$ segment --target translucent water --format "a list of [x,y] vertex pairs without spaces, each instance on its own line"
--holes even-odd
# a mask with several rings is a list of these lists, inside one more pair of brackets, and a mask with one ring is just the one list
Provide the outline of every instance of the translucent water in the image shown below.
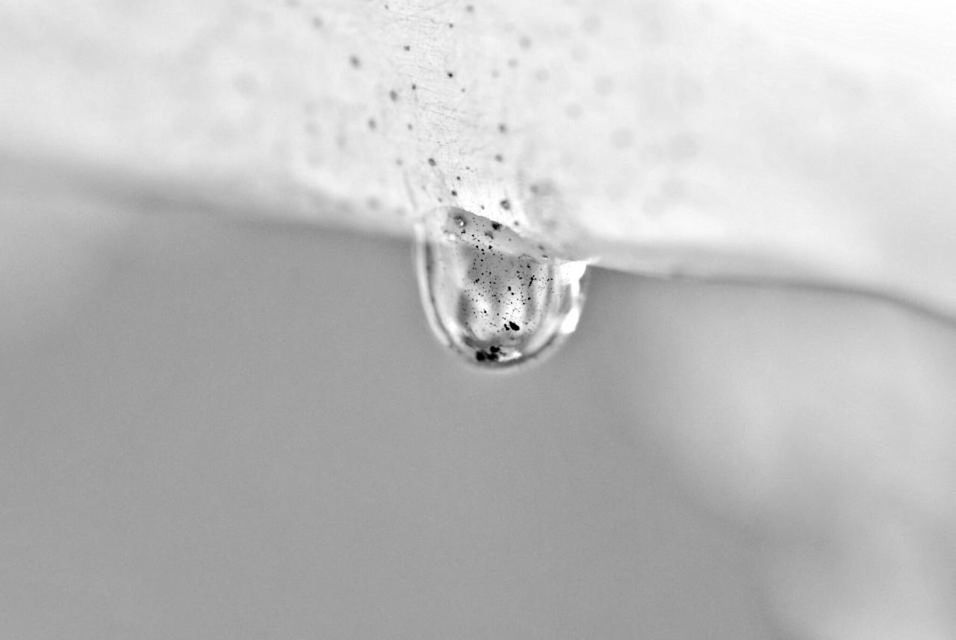
[[490,369],[508,368],[550,354],[577,326],[584,298],[587,269],[586,262],[563,259],[550,253],[546,248],[523,237],[507,226],[461,209],[449,207],[432,212],[419,227],[416,251],[419,284],[423,303],[432,328],[440,341],[473,365]]

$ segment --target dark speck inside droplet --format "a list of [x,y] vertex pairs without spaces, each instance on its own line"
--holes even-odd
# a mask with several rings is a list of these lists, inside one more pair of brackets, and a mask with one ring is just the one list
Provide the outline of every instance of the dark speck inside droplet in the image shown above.
[[442,342],[471,362],[487,368],[499,369],[517,364],[549,351],[575,328],[583,299],[582,281],[586,271],[586,263],[546,256],[538,247],[539,243],[518,234],[512,227],[455,207],[445,207],[425,216],[419,230],[417,247],[420,287],[432,328]]

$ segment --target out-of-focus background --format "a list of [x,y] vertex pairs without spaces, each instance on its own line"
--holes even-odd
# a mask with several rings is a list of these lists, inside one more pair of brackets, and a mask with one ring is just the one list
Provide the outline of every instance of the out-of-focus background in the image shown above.
[[767,637],[744,543],[687,499],[659,444],[634,419],[647,398],[647,384],[622,384],[621,374],[662,356],[627,308],[639,287],[628,279],[599,274],[581,335],[552,361],[520,375],[491,376],[466,369],[432,340],[421,312],[407,244],[312,229],[224,223],[199,217],[145,217],[124,232],[123,239],[98,251],[86,290],[51,317],[45,308],[22,327],[22,339],[6,334],[0,376],[0,419],[4,441],[0,462],[0,632],[9,638],[390,638]]
[[946,638],[953,629],[953,437],[956,336],[950,327],[880,301],[807,291],[654,281],[597,270],[581,329],[553,359],[516,375],[488,375],[467,369],[430,338],[419,304],[407,243],[306,227],[244,223],[194,215],[94,214],[88,242],[56,245],[73,214],[65,207],[55,220],[37,208],[11,242],[5,273],[0,400],[0,632],[9,638],[885,638]]

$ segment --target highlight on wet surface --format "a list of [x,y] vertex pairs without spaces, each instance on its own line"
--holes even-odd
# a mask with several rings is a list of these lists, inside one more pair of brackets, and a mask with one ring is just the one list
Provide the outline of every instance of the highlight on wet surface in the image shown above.
[[429,213],[419,226],[416,247],[418,278],[423,304],[431,326],[439,341],[470,363],[485,369],[505,369],[549,355],[576,329],[584,299],[587,270],[587,262],[562,258],[503,224],[455,207],[444,207]]

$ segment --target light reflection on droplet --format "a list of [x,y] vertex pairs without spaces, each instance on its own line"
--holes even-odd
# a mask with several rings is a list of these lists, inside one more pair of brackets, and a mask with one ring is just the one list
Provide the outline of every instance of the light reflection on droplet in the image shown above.
[[426,313],[438,339],[470,363],[486,368],[507,368],[550,353],[577,327],[583,302],[587,268],[586,262],[563,259],[552,254],[547,249],[524,238],[505,225],[457,208],[444,208],[427,215],[419,228],[416,247],[419,284]]

